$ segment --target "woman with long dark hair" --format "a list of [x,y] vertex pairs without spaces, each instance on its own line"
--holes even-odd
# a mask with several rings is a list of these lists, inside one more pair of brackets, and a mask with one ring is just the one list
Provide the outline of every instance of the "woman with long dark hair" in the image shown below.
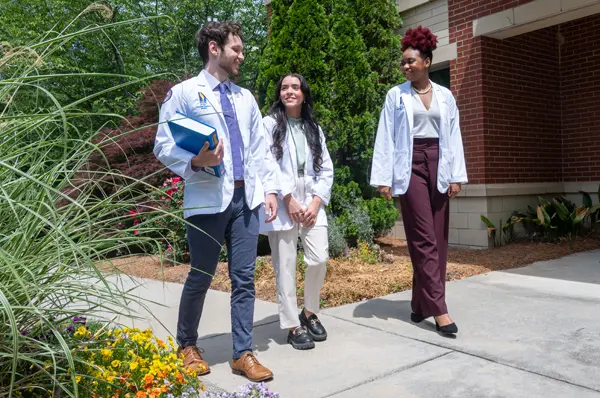
[[417,323],[429,317],[434,317],[437,330],[445,334],[455,334],[459,330],[448,314],[445,297],[446,267],[448,247],[449,199],[455,197],[461,190],[461,185],[468,182],[462,141],[459,123],[459,114],[454,97],[448,89],[432,82],[429,77],[429,70],[438,39],[429,30],[420,26],[406,32],[402,40],[403,57],[401,63],[407,82],[392,88],[388,93],[381,114],[375,144],[371,178],[371,182],[388,200],[393,196],[399,197],[406,236],[414,273],[411,305],[412,309],[411,320]]
[[[324,134],[312,114],[313,102],[308,84],[303,76],[292,73],[283,77],[277,84],[275,100],[267,116],[263,120],[267,141],[279,167],[277,171],[281,188],[278,199],[281,207],[276,219],[271,223],[261,223],[261,232],[268,235],[276,277],[280,322],[281,329],[288,329],[288,342],[296,349],[314,349],[314,341],[325,341],[327,334],[317,315],[320,308],[320,291],[324,281],[328,256],[328,237],[327,218],[324,208],[329,203],[333,178],[333,165],[326,146]],[[302,241],[304,260],[307,266],[304,285],[304,307],[299,315],[296,296],[296,264],[298,236]]]

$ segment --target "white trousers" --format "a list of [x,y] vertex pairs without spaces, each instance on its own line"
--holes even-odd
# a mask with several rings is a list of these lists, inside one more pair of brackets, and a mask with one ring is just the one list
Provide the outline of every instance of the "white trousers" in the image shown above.
[[320,292],[325,278],[328,255],[328,237],[327,226],[316,226],[312,228],[307,228],[295,225],[292,229],[283,231],[274,231],[268,233],[272,256],[272,261],[276,276],[277,292],[279,308],[280,326],[283,330],[300,326],[296,294],[296,276],[297,242],[300,235],[304,252],[304,260],[307,265],[304,283],[304,306],[309,312],[318,313],[320,308]]

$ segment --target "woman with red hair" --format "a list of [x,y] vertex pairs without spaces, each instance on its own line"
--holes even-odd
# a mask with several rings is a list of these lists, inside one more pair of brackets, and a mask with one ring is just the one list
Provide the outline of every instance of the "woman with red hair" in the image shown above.
[[411,307],[411,320],[417,323],[429,317],[434,317],[437,330],[445,334],[455,334],[459,330],[448,314],[445,297],[445,289],[449,219],[449,198],[455,197],[461,190],[461,185],[468,182],[461,134],[459,124],[459,114],[454,97],[448,89],[432,82],[429,78],[429,70],[438,39],[429,29],[420,27],[406,31],[402,41],[402,71],[408,81],[391,89],[388,93],[380,117],[375,143],[370,183],[389,200],[393,196],[399,197],[406,236],[414,272]]

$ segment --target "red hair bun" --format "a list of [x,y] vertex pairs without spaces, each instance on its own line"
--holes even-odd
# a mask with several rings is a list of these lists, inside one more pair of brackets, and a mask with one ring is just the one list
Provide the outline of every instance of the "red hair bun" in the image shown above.
[[416,29],[411,28],[407,30],[402,39],[402,51],[405,51],[408,47],[418,50],[423,54],[429,54],[437,48],[437,36],[432,33],[429,28],[423,28],[422,26],[418,26]]

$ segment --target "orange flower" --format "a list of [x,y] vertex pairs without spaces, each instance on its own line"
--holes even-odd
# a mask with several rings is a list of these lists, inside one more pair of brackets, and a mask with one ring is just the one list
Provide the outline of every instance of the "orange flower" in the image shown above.
[[178,372],[175,376],[177,381],[180,383],[183,383],[185,379],[184,380],[184,376],[180,373]]
[[154,378],[155,377],[151,374],[147,374],[144,379],[145,383],[147,384],[151,384],[153,382]]
[[146,392],[142,391],[138,391],[135,396],[134,398],[147,398],[147,396]]
[[162,385],[160,389],[161,391],[161,392],[165,393],[168,392],[168,389],[166,385]]

